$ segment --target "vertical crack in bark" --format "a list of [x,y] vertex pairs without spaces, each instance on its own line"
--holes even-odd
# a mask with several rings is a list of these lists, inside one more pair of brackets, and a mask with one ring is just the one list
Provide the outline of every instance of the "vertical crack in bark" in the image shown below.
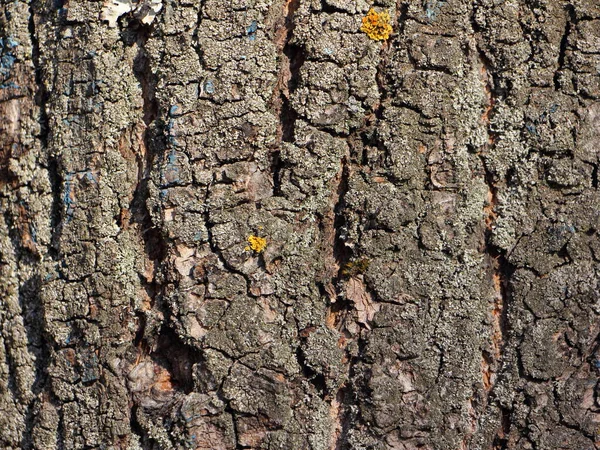
[[24,281],[20,279],[19,300],[23,318],[23,322],[28,338],[28,348],[30,353],[34,354],[35,358],[34,367],[34,381],[31,387],[32,399],[27,405],[25,412],[25,427],[21,444],[22,449],[27,449],[32,447],[31,437],[32,439],[36,416],[36,406],[38,402],[38,396],[46,390],[48,377],[47,374],[47,369],[50,359],[49,350],[44,338],[43,308],[42,301],[40,297],[40,291],[42,283],[40,276],[37,274]]
[[59,167],[60,165],[58,158],[53,155],[49,156],[47,171],[52,193],[52,200],[50,216],[50,224],[51,238],[50,245],[48,249],[48,254],[55,262],[59,262],[59,238],[62,230],[61,221],[61,207],[62,203],[61,196],[61,180]]
[[282,24],[277,33],[275,43],[279,49],[280,68],[278,81],[276,85],[271,103],[275,113],[279,118],[277,146],[271,153],[271,171],[273,178],[273,194],[281,197],[281,172],[282,166],[280,158],[281,146],[284,142],[294,143],[295,122],[297,118],[297,114],[290,104],[290,96],[297,86],[299,71],[306,58],[303,48],[291,43],[294,29],[294,15],[300,5],[300,0],[285,0],[282,15]]
[[560,90],[560,78],[562,69],[564,68],[565,60],[568,44],[569,35],[571,34],[572,25],[576,22],[576,18],[575,9],[573,5],[568,4],[564,6],[568,16],[565,25],[565,29],[561,40],[557,64],[559,64],[554,74],[553,81],[555,90],[558,91]]
[[140,443],[143,449],[147,448],[147,442],[148,438],[146,434],[144,429],[140,423],[137,416],[139,406],[133,404],[130,409],[130,426],[131,432],[135,434],[140,439]]
[[[346,138],[350,151],[342,160],[337,191],[337,200],[334,207],[334,221],[335,237],[333,249],[333,257],[337,264],[338,271],[331,283],[335,288],[335,301],[329,308],[330,321],[341,328],[340,322],[343,314],[352,311],[355,307],[353,302],[345,298],[343,282],[346,267],[353,257],[357,257],[345,244],[344,234],[346,230],[345,205],[345,197],[349,189],[349,182],[353,166],[362,164],[364,157],[364,145],[372,143],[372,136],[383,116],[383,112],[389,100],[389,94],[386,82],[386,71],[393,44],[393,39],[383,43],[375,77],[379,94],[379,100],[373,107],[372,111],[366,114],[361,128],[353,130]],[[341,450],[347,447],[348,434],[355,422],[360,419],[358,411],[354,404],[357,395],[356,391],[364,388],[358,385],[356,367],[361,360],[365,342],[363,324],[358,324],[361,330],[360,334],[356,337],[359,350],[357,355],[349,357],[348,368],[348,382],[341,386],[332,402],[331,406],[335,413],[336,420],[332,450]],[[407,13],[408,6],[400,2],[397,6],[393,25],[397,35],[401,33],[403,20]],[[369,286],[364,285],[365,292],[373,298],[373,293]],[[357,151],[357,147],[362,147],[361,151]],[[380,147],[381,143],[377,142],[376,146]]]
[[[495,377],[501,368],[508,337],[508,320],[507,316],[510,297],[509,286],[509,281],[514,270],[504,254],[493,242],[494,228],[497,220],[498,188],[495,182],[495,177],[487,162],[485,155],[493,150],[497,137],[491,127],[491,121],[496,101],[493,84],[492,70],[482,52],[478,48],[481,74],[483,79],[487,104],[482,116],[482,121],[487,129],[488,141],[482,153],[478,153],[484,172],[485,183],[488,187],[487,203],[484,209],[485,233],[484,237],[485,241],[483,250],[489,261],[491,268],[491,277],[494,299],[491,313],[492,323],[492,330],[491,355],[485,351],[482,354],[482,381],[487,397],[487,405],[490,401],[490,397],[495,385]],[[494,442],[496,448],[505,444],[509,432],[510,422],[510,412],[501,406],[499,406],[501,413],[501,427],[496,436]]]
[[[39,271],[40,254],[35,245],[31,248],[23,244],[23,233],[30,234],[30,221],[23,205],[22,207],[23,215],[16,217],[13,229],[22,235],[15,242],[20,244],[14,247],[19,269],[18,277],[19,281],[18,300],[27,340],[27,350],[33,357],[33,383],[29,388],[32,395],[29,399],[20,399],[24,406],[24,429],[21,442],[21,449],[33,448],[32,438],[37,416],[36,411],[40,395],[47,390],[48,381],[47,370],[50,361],[48,345],[45,344],[43,317],[44,313],[40,292],[42,282]],[[49,124],[46,109],[48,94],[43,79],[40,58],[40,47],[36,29],[34,0],[30,0],[28,7],[28,19],[27,26],[31,47],[31,61],[33,74],[26,79],[33,84],[33,103],[38,109],[32,108],[32,112],[38,116],[31,118],[38,121],[39,134],[35,136],[39,143],[38,151],[42,162],[47,148],[49,133]],[[52,157],[48,157],[46,169],[52,190],[52,199],[50,221],[50,230],[53,234],[60,220],[60,198],[59,194],[60,184],[57,180],[56,164]],[[46,251],[52,259],[57,259],[51,243]],[[52,393],[46,393],[51,402],[56,401]],[[39,163],[43,167],[43,162]]]
[[334,215],[334,222],[333,224],[335,233],[333,249],[333,259],[337,262],[338,270],[333,282],[336,287],[336,292],[337,298],[341,296],[338,285],[342,279],[344,267],[351,257],[351,253],[345,243],[346,218],[344,214],[345,206],[345,197],[349,188],[350,168],[349,155],[342,157],[339,175],[339,181],[337,185],[337,199],[333,209]]
[[42,69],[40,59],[40,47],[36,30],[35,19],[34,0],[31,0],[29,4],[29,21],[28,26],[32,48],[32,61],[34,68],[34,73],[36,85],[35,102],[39,109],[39,116],[38,120],[40,127],[40,133],[39,138],[43,148],[47,148],[49,133],[49,123],[46,108],[49,95],[42,78]]
[[[329,322],[344,334],[343,324],[341,324],[342,316],[354,308],[354,304],[344,296],[343,283],[344,271],[352,256],[352,251],[345,245],[346,237],[345,197],[349,189],[349,181],[351,173],[351,151],[342,157],[336,192],[336,200],[333,208],[334,218],[333,216],[334,240],[332,250],[332,259],[336,262],[337,269],[331,282],[334,291],[329,294],[332,301],[328,309]],[[348,363],[348,381],[341,386],[332,398],[330,407],[332,419],[335,423],[332,450],[342,449],[347,439],[347,434],[354,417],[350,415],[353,393],[352,378],[354,374],[353,367],[359,358],[350,357]],[[346,139],[350,145],[352,135]],[[359,343],[362,337],[358,336]],[[345,339],[350,336],[346,334]]]
[[[58,408],[58,422],[56,430],[56,441],[58,450],[65,450],[65,434],[66,436],[65,428],[66,424],[65,423],[64,411],[62,407]],[[60,402],[57,404],[61,404]]]
[[492,444],[494,450],[508,450],[508,436],[510,431],[511,421],[511,411],[507,408],[500,406],[501,416],[501,426],[499,431],[494,438]]
[[139,52],[134,61],[134,73],[141,85],[143,104],[142,108],[144,125],[142,138],[140,144],[140,152],[136,153],[136,157],[138,168],[138,180],[130,206],[131,220],[139,225],[143,240],[147,258],[154,265],[152,279],[146,280],[142,279],[142,283],[150,299],[154,304],[161,288],[157,283],[156,277],[159,266],[166,256],[166,244],[159,229],[153,224],[151,215],[147,205],[149,194],[148,182],[150,177],[150,173],[156,157],[163,145],[157,121],[158,113],[158,106],[155,96],[155,87],[156,81],[151,76],[152,72],[145,48],[146,43],[149,37],[149,30],[141,29],[138,39]]
[[[34,77],[36,88],[34,96],[35,103],[39,110],[38,122],[40,129],[39,139],[42,153],[48,149],[48,142],[50,135],[50,129],[49,120],[47,112],[47,104],[50,96],[43,79],[43,73],[41,59],[41,52],[36,30],[34,0],[30,0],[29,5],[29,19],[28,28],[31,41],[32,53],[31,57],[34,70]],[[55,154],[49,154],[46,169],[50,183],[52,194],[52,203],[50,207],[50,221],[51,243],[47,250],[48,254],[54,261],[58,261],[58,240],[61,230],[61,207],[62,203],[61,194],[61,185],[62,181],[59,172],[60,162]]]
[[[148,309],[156,307],[158,300],[164,289],[162,279],[159,275],[162,263],[166,257],[167,251],[167,245],[159,229],[153,222],[147,203],[149,196],[149,181],[152,168],[157,155],[164,145],[158,120],[158,104],[155,97],[156,80],[152,76],[152,72],[149,59],[145,47],[150,31],[145,28],[139,28],[137,37],[138,53],[133,63],[133,72],[140,84],[142,92],[142,115],[143,125],[139,147],[139,152],[135,153],[137,166],[137,182],[129,208],[131,222],[137,224],[144,246],[145,258],[150,264],[150,273],[139,276],[140,282],[146,293],[149,304]],[[137,310],[138,327],[134,340],[133,345],[144,353],[149,353],[148,345],[145,338],[147,318],[143,311]],[[139,421],[138,414],[138,407],[133,400],[130,408],[129,417],[131,431],[139,437],[143,445],[151,440],[145,429]]]
[[[296,348],[296,359],[302,370],[303,375],[314,388],[322,400],[328,400],[328,392],[325,377],[322,373],[318,373],[311,367],[307,364],[305,355],[302,344]],[[306,338],[301,338],[301,342],[305,342]]]

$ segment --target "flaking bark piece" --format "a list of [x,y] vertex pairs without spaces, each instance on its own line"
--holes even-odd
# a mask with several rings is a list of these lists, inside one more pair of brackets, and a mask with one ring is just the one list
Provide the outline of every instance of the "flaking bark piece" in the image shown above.
[[145,0],[138,2],[133,2],[130,0],[108,0],[104,4],[100,18],[108,22],[109,27],[116,27],[117,21],[120,16],[133,11],[136,18],[145,25],[151,24],[157,15],[162,9],[162,0]]

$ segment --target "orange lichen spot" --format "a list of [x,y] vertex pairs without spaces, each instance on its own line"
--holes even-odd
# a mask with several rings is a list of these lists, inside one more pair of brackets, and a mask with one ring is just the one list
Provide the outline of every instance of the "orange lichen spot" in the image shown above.
[[376,12],[372,7],[367,14],[362,20],[362,25],[360,30],[367,34],[368,37],[373,40],[384,40],[388,39],[392,31],[392,27],[390,23],[390,17],[389,13],[384,11],[380,12]]
[[266,247],[267,243],[266,239],[264,238],[253,235],[250,235],[247,239],[249,245],[245,247],[245,251],[249,251],[251,250],[257,253],[260,253],[264,251]]

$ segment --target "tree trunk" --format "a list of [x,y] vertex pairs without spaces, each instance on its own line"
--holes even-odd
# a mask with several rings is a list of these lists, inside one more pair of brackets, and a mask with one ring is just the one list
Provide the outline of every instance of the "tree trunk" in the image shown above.
[[105,3],[80,0],[3,0],[0,15],[0,442],[2,449],[442,449],[600,449],[599,355],[600,205],[598,174],[600,139],[600,7],[597,0],[377,0],[371,17],[390,18],[391,36],[381,40],[362,23],[372,4],[364,0],[109,0]]

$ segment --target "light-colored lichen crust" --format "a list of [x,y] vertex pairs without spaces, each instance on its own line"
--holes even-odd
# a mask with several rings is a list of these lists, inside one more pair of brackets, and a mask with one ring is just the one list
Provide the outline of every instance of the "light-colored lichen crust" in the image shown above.
[[[227,0],[17,2],[0,5],[0,440],[2,449],[373,449],[597,449],[600,438],[598,391],[599,265],[598,143],[600,131],[600,9],[594,0],[561,1]],[[365,16],[386,12],[382,29],[365,28]]]

